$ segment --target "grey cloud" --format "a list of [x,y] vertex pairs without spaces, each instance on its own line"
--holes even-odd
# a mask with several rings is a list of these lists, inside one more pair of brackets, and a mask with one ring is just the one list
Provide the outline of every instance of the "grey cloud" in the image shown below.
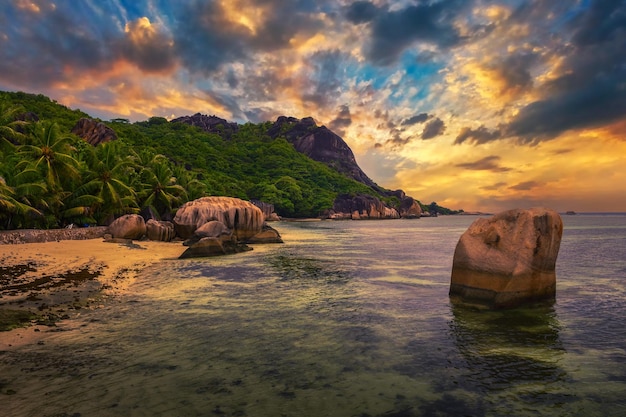
[[69,68],[76,71],[105,68],[110,66],[116,55],[109,49],[115,34],[106,28],[96,27],[86,30],[84,23],[74,11],[64,8],[62,3],[53,9],[46,8],[35,14],[17,8],[15,4],[3,4],[0,8],[0,14],[6,15],[11,24],[3,29],[8,38],[0,49],[0,77],[4,80],[13,83],[38,88],[48,85],[56,81],[65,81],[68,76],[64,69]]
[[334,131],[340,136],[343,136],[345,133],[345,128],[349,127],[352,123],[352,120],[349,105],[342,105],[336,118],[329,123],[329,128]]
[[[598,0],[579,10],[579,14],[564,27],[564,36],[570,35],[573,42],[569,44],[564,43],[553,53],[563,58],[560,71],[563,75],[540,86],[546,94],[546,98],[531,103],[521,109],[517,115],[502,131],[504,137],[514,137],[521,143],[534,143],[552,139],[569,130],[583,128],[592,128],[619,121],[626,113],[626,87],[623,80],[626,79],[626,47],[626,0],[612,1]],[[540,2],[544,13],[548,7],[559,8],[557,12],[562,12],[561,2]]]
[[573,39],[576,44],[582,46],[605,43],[619,37],[626,37],[626,2],[622,1],[608,0],[597,0],[592,2],[588,12],[580,16],[571,23],[576,31]]
[[259,123],[271,120],[275,120],[279,115],[275,110],[268,108],[262,108],[256,107],[258,108],[253,108],[247,109],[244,113],[248,120],[253,123]]
[[188,2],[179,8],[176,26],[173,31],[177,48],[182,60],[189,69],[201,73],[213,73],[225,63],[250,59],[255,52],[263,51],[267,52],[288,47],[296,34],[311,35],[323,28],[323,22],[316,13],[326,2],[313,2],[302,1],[284,2],[280,0],[260,0],[259,4],[272,10],[268,19],[253,33],[246,28],[226,21],[218,2],[206,2],[197,0]]
[[510,55],[500,62],[492,65],[492,67],[506,84],[505,89],[501,93],[517,89],[522,91],[532,87],[533,80],[530,73],[530,69],[537,60],[535,55],[531,53],[524,53],[522,54],[518,54]]
[[402,121],[401,124],[402,126],[406,126],[423,123],[428,120],[430,116],[426,113],[421,113],[416,115]]
[[536,181],[526,181],[517,184],[510,187],[508,188],[510,189],[518,191],[527,191],[542,185],[542,184]]
[[500,157],[495,155],[491,155],[476,161],[472,162],[456,164],[456,167],[464,168],[470,170],[482,170],[496,172],[504,172],[509,171],[512,169],[507,167],[502,167],[500,164]]
[[456,0],[444,0],[438,2],[422,3],[408,6],[398,10],[387,10],[377,9],[375,16],[373,12],[376,7],[373,3],[361,1],[354,3],[349,7],[348,19],[355,23],[369,22],[371,31],[369,45],[365,48],[367,57],[377,65],[388,65],[396,61],[402,52],[414,42],[419,41],[436,45],[444,48],[453,46],[461,42],[461,37],[454,25],[454,17],[469,3]]
[[78,73],[90,71],[103,71],[112,68],[118,60],[127,60],[146,72],[162,71],[172,67],[176,59],[170,38],[162,31],[151,31],[141,27],[139,21],[129,22],[129,32],[121,32],[113,11],[105,8],[111,5],[106,3],[99,5],[106,9],[96,14],[84,3],[79,8],[69,2],[59,2],[53,7],[40,5],[40,11],[36,13],[10,5],[5,4],[0,6],[0,14],[7,16],[11,23],[3,29],[8,39],[0,49],[0,76],[3,80],[19,85],[27,85],[31,88],[42,88],[55,82],[71,80]]
[[[626,113],[626,86],[614,76],[607,79],[592,82],[584,88],[579,89],[543,100],[534,102],[521,109],[513,121],[506,126],[506,135],[516,137],[521,143],[535,143],[539,141],[552,139],[564,132],[572,129],[594,127],[623,118]],[[626,79],[626,69],[619,70],[622,80]]]
[[196,72],[205,73],[212,72],[218,69],[222,64],[244,58],[247,54],[246,33],[231,25],[225,25],[222,21],[221,11],[215,2],[203,2],[193,1],[182,6],[179,10],[178,23],[174,33],[176,47],[186,67]]
[[385,141],[385,145],[388,145],[392,148],[400,148],[410,142],[413,138],[409,136],[410,137],[402,137],[401,133],[403,133],[401,131],[397,130],[393,130],[390,132],[391,136],[391,137]]
[[356,1],[348,6],[346,9],[346,17],[350,22],[358,24],[361,23],[368,22],[374,19],[379,12],[379,8],[372,3],[368,1]]
[[445,124],[442,120],[438,118],[434,118],[427,123],[421,135],[422,140],[426,140],[431,139],[444,133],[445,131]]
[[480,187],[480,189],[488,191],[494,191],[499,189],[507,185],[507,183],[505,182],[500,182],[487,186]]
[[[175,63],[176,59],[175,53],[172,42],[168,35],[162,31],[152,33],[141,27],[138,21],[129,23],[130,31],[117,43],[122,55],[129,61],[134,63],[141,69],[147,72],[156,72],[171,69]],[[130,35],[135,32],[138,35],[136,40]]]
[[461,144],[467,142],[477,144],[483,144],[500,138],[501,134],[499,130],[490,131],[482,124],[478,129],[472,129],[468,127],[464,127],[457,136],[455,140],[454,144]]
[[337,50],[332,51],[320,51],[313,54],[309,57],[308,62],[311,72],[309,79],[313,90],[303,95],[305,99],[318,105],[325,105],[334,100],[341,91],[345,76],[342,63],[345,58],[345,54]]

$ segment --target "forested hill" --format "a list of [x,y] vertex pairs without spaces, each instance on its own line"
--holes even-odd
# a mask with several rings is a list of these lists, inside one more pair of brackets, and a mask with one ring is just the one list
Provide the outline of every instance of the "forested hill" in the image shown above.
[[[0,229],[62,227],[68,224],[106,224],[116,216],[126,213],[148,213],[166,219],[184,202],[206,195],[221,195],[261,201],[273,204],[278,215],[290,217],[314,217],[331,208],[338,195],[370,195],[380,199],[390,206],[399,204],[398,197],[372,182],[355,164],[341,165],[327,153],[310,149],[311,142],[298,142],[302,137],[289,136],[300,125],[298,119],[284,118],[279,126],[276,122],[236,124],[224,121],[205,126],[198,126],[184,120],[169,123],[165,118],[153,117],[146,121],[131,123],[121,118],[100,123],[80,121],[90,116],[78,110],[71,110],[42,95],[6,92],[0,92]],[[297,150],[298,143],[309,146],[309,156],[301,149]],[[322,129],[310,125],[308,129]]]

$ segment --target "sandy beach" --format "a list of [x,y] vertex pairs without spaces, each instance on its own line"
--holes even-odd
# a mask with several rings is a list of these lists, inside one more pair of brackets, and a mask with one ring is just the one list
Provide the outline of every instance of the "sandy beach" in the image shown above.
[[84,240],[63,240],[51,242],[0,245],[0,331],[0,347],[0,351],[27,344],[36,343],[57,327],[63,325],[63,321],[71,318],[85,308],[97,308],[103,297],[126,293],[139,272],[148,266],[163,260],[177,258],[186,248],[179,242],[136,241],[125,243],[113,243],[100,238]]

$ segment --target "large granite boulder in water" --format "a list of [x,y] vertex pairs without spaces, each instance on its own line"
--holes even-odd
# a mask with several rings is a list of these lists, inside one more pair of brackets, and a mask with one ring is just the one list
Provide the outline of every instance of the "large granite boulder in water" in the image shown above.
[[199,227],[210,221],[216,220],[224,224],[228,229],[232,230],[233,234],[237,241],[244,241],[261,232],[264,222],[264,217],[262,211],[252,203],[235,198],[227,197],[203,197],[184,204],[177,212],[173,220],[176,232],[178,236],[184,239],[189,239]]
[[563,229],[562,221],[558,213],[552,210],[543,208],[533,208],[526,210],[516,209],[499,213],[488,219],[482,218],[476,220],[461,237],[455,249],[451,278],[450,295],[452,300],[475,304],[479,304],[494,308],[511,307],[530,301],[554,298],[556,287],[555,266]]
[[108,229],[113,238],[120,239],[141,239],[146,233],[146,225],[144,220],[140,215],[134,214],[129,214],[119,217],[110,224]]

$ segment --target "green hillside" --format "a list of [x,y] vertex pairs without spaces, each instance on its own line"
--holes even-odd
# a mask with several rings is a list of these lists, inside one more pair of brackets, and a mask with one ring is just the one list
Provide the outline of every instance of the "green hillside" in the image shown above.
[[187,124],[170,122],[158,117],[132,124],[120,119],[103,122],[115,131],[119,139],[94,147],[70,132],[79,119],[90,116],[78,110],[71,110],[42,95],[0,92],[0,229],[64,227],[69,224],[107,224],[117,215],[149,211],[163,218],[170,218],[177,208],[185,202],[206,195],[218,195],[260,200],[274,205],[278,215],[290,217],[312,217],[331,207],[337,195],[363,193],[381,197],[375,190],[299,153],[284,137],[272,138],[266,134],[272,123],[246,124],[226,137],[204,132]]

